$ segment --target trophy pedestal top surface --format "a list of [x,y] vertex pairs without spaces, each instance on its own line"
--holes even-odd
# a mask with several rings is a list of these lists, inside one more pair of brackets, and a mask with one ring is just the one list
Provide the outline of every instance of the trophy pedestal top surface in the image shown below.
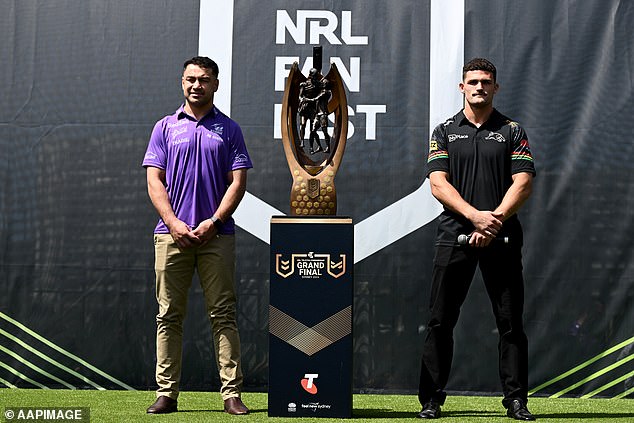
[[271,216],[271,222],[276,224],[281,223],[290,223],[313,224],[352,224],[352,218],[348,216],[338,216],[334,215],[330,216],[287,216],[282,215],[278,216]]

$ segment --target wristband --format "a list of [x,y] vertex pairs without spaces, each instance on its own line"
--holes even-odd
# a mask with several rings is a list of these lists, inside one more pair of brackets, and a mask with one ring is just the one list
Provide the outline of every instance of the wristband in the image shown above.
[[214,215],[210,218],[215,228],[216,227],[219,232],[222,228],[224,224],[221,219]]

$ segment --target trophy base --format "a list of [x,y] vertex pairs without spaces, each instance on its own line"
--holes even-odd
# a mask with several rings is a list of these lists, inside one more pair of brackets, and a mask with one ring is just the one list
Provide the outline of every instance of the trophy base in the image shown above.
[[291,215],[297,216],[324,215],[335,216],[337,209],[336,192],[334,184],[334,178],[335,172],[332,170],[327,170],[314,177],[308,176],[303,172],[296,168],[292,173],[293,177],[293,183],[290,198],[290,205]]

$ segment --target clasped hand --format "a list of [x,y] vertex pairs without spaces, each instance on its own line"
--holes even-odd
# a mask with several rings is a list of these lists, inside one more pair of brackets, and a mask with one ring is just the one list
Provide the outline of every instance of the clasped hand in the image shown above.
[[205,244],[217,233],[217,229],[213,224],[209,218],[199,224],[196,228],[192,229],[189,225],[179,220],[170,225],[170,234],[177,245],[181,248],[188,248],[201,246]]
[[470,219],[475,228],[475,230],[470,234],[469,245],[476,247],[486,247],[491,243],[501,229],[503,224],[503,213],[488,211],[477,211]]

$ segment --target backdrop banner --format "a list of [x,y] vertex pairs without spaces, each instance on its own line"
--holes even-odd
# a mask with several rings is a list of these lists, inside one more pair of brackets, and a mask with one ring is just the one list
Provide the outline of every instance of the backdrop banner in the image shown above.
[[[269,261],[270,216],[287,214],[290,177],[281,141],[280,118],[285,79],[294,61],[307,76],[314,46],[323,45],[325,69],[334,62],[343,80],[349,107],[346,152],[337,174],[338,215],[350,216],[354,223],[353,391],[415,393],[427,321],[436,220],[441,208],[432,197],[425,176],[429,130],[462,107],[458,86],[464,60],[485,56],[497,65],[499,88],[495,106],[526,128],[538,170],[532,197],[519,213],[524,229],[525,323],[529,341],[531,394],[619,398],[632,395],[634,332],[634,144],[629,140],[634,132],[634,34],[630,28],[634,13],[634,2],[622,0],[578,2],[479,0],[365,2],[360,0],[322,1],[185,0],[176,2],[90,0],[58,2],[5,0],[0,18],[0,86],[0,356],[0,386],[41,388],[154,389],[155,314],[152,231],[158,217],[148,198],[142,159],[154,122],[177,109],[183,100],[180,82],[183,62],[196,54],[209,55],[221,65],[216,105],[241,124],[253,163],[245,198],[236,213],[238,312],[246,390],[265,391],[268,383]],[[473,283],[455,333],[454,367],[447,387],[450,391],[499,393],[496,331],[491,309],[479,272]],[[219,390],[211,337],[199,284],[193,283],[184,331],[182,390]]]

